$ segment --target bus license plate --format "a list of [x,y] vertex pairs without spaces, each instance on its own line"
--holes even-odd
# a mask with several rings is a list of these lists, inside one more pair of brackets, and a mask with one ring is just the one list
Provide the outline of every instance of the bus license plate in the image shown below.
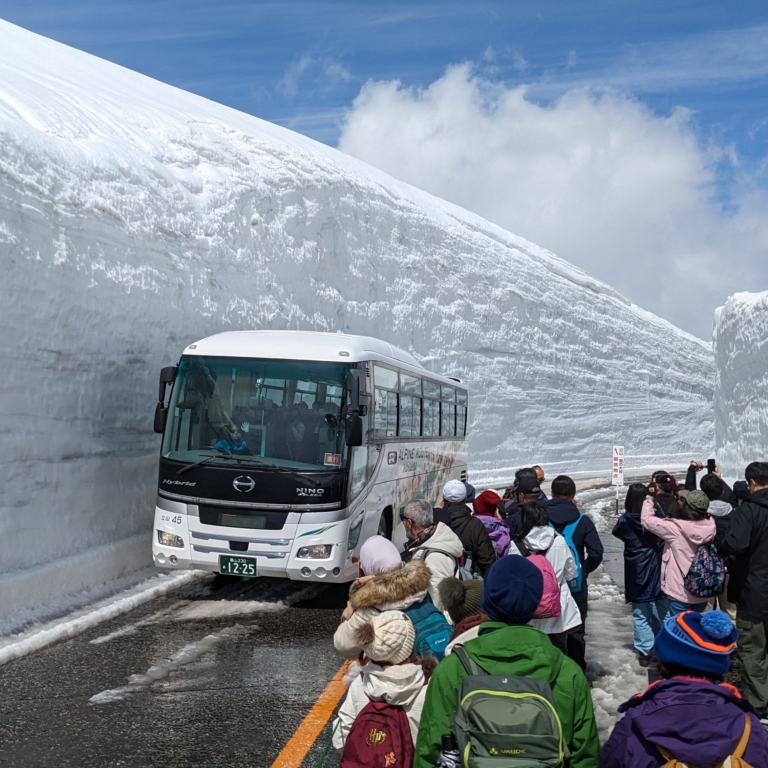
[[256,558],[244,557],[239,557],[219,555],[219,570],[222,575],[234,575],[252,577],[257,577],[257,562]]

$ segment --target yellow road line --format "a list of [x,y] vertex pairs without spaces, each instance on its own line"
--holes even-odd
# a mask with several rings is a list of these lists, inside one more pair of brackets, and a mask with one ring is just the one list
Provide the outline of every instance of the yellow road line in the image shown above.
[[272,764],[270,768],[300,768],[303,760],[322,731],[347,688],[344,678],[352,661],[346,661],[333,677],[306,716],[294,734]]

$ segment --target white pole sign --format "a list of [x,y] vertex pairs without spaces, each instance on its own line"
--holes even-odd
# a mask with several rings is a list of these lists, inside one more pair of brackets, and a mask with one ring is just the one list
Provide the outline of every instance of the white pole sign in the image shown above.
[[620,486],[624,485],[624,446],[614,446],[613,449],[612,474],[612,485]]

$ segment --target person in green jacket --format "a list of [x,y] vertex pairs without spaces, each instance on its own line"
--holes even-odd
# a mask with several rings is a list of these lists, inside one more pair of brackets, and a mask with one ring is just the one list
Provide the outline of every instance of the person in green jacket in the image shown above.
[[[552,645],[546,634],[526,624],[532,619],[542,595],[543,579],[540,571],[525,558],[507,556],[494,563],[486,574],[483,589],[482,610],[492,621],[482,623],[478,637],[465,643],[465,652],[491,675],[523,676],[546,680],[550,685],[570,755],[569,768],[598,768],[599,742],[589,687],[584,674],[577,664]],[[466,673],[458,657],[452,653],[439,663],[429,682],[417,739],[414,768],[434,768],[438,760],[442,736],[451,730],[451,718],[456,709],[460,683]]]

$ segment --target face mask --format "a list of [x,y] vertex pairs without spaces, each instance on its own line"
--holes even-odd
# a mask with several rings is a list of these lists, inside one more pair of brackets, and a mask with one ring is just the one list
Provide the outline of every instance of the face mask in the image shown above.
[[411,526],[405,525],[404,525],[407,541],[413,541],[416,537],[412,530]]

